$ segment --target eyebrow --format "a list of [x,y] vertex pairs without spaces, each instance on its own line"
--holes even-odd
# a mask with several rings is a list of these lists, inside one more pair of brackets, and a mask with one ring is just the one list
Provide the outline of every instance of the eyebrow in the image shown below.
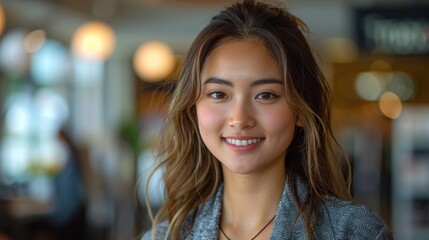
[[[278,84],[282,85],[284,84],[282,80],[280,80],[272,78],[269,78],[265,79],[259,79],[254,81],[249,85],[252,87],[265,84]],[[210,84],[208,83],[220,84],[233,87],[233,83],[230,81],[224,79],[213,77],[206,79],[203,84]]]

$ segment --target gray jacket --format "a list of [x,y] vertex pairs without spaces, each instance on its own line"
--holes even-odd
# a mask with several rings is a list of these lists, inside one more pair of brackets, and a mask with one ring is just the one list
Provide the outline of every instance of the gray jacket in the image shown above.
[[[364,240],[371,239],[392,239],[391,233],[380,217],[375,213],[369,209],[361,205],[339,200],[335,200],[333,203],[323,203],[315,229],[315,239],[331,240],[338,239],[360,239]],[[190,216],[184,225],[184,229],[190,229],[190,231],[183,231],[182,239],[197,240],[201,240],[218,239],[218,222],[221,211],[223,192],[223,186],[221,185],[214,196],[206,201],[199,209],[196,215],[194,225]],[[306,239],[305,227],[304,220],[298,214],[297,208],[293,200],[291,190],[286,183],[278,209],[270,239],[274,240],[299,239]],[[163,222],[157,226],[155,240],[163,240],[168,226],[168,222]],[[302,181],[298,181],[298,194],[301,198],[306,195],[306,184]],[[142,240],[151,240],[152,234],[149,230],[142,238]]]

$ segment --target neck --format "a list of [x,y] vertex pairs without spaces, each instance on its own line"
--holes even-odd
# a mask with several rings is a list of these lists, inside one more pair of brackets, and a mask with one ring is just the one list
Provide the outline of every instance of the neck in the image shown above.
[[221,220],[224,225],[230,226],[233,228],[249,228],[266,224],[276,213],[284,187],[285,181],[285,169],[280,167],[275,171],[269,171],[269,173],[241,174],[233,174],[224,169],[224,192],[222,208],[222,216]]

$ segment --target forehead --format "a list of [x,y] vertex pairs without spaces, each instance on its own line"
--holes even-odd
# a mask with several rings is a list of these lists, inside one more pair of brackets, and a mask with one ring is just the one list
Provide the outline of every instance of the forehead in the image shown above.
[[212,51],[207,57],[204,63],[202,71],[202,80],[206,77],[229,77],[227,79],[240,76],[245,77],[253,76],[255,78],[271,78],[282,79],[280,69],[276,60],[272,56],[266,47],[260,40],[255,39],[235,40],[236,39],[223,42],[215,48]]

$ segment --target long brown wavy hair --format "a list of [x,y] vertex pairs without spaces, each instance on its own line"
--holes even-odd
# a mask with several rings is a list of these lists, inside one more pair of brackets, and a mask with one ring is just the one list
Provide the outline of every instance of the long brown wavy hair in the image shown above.
[[[200,96],[201,88],[201,71],[206,58],[213,49],[229,39],[243,40],[254,38],[261,40],[277,62],[282,73],[286,92],[286,99],[290,107],[302,121],[302,127],[297,127],[296,133],[286,153],[285,165],[287,180],[300,213],[305,221],[307,236],[311,238],[317,217],[318,208],[322,202],[331,200],[331,195],[344,200],[351,200],[350,185],[351,171],[347,156],[335,139],[331,126],[331,96],[329,85],[318,65],[304,34],[307,32],[307,27],[301,20],[290,13],[285,8],[251,0],[246,0],[233,4],[213,17],[209,23],[194,40],[188,52],[174,89],[168,111],[160,137],[157,151],[159,155],[155,169],[163,168],[166,199],[153,220],[153,233],[156,233],[156,225],[165,220],[169,222],[166,238],[179,239],[184,230],[182,225],[189,216],[196,213],[200,205],[214,194],[222,180],[222,173],[220,163],[210,152],[202,141],[198,128],[196,109],[196,103]],[[308,193],[305,199],[299,199],[297,187],[297,178],[305,179],[308,184]],[[342,166],[346,166],[344,172]]]

